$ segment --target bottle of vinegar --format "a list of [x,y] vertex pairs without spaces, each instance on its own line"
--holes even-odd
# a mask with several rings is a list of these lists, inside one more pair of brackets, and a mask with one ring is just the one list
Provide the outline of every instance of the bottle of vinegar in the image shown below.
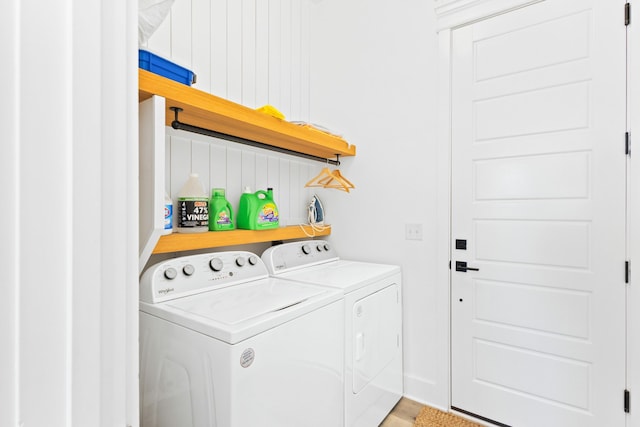
[[197,173],[192,173],[178,194],[177,207],[174,213],[177,217],[176,232],[185,233],[195,233],[208,231],[209,227],[209,202],[208,195],[204,190]]

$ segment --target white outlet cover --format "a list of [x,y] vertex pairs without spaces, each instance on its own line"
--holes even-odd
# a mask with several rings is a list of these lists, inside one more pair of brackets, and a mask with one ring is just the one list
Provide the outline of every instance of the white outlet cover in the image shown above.
[[405,239],[408,240],[422,240],[422,224],[405,224]]

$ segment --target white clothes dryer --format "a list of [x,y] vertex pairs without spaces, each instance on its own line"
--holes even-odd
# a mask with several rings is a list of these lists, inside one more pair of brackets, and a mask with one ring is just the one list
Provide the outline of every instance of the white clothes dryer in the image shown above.
[[226,427],[343,426],[344,304],[342,291],[269,277],[266,267],[257,255],[242,251],[203,254],[171,259],[152,266],[143,275],[140,282],[140,389],[141,423],[142,427]]
[[399,266],[345,260],[341,260],[331,245],[324,240],[311,240],[283,244],[271,247],[262,254],[262,258],[273,277],[323,286],[344,292],[345,306],[345,427],[377,427],[403,395],[402,348],[402,310],[401,271]]

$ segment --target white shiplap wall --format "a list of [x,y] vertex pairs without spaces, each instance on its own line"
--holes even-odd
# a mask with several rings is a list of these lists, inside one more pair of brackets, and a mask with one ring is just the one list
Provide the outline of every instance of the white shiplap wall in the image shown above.
[[290,120],[309,120],[309,0],[176,0],[169,15],[144,47],[196,72],[197,82],[194,87],[252,108],[270,104],[277,108]]
[[[196,88],[252,108],[270,104],[282,112],[288,120],[309,121],[309,0],[176,0],[168,17],[143,47],[194,71],[197,76]],[[324,165],[320,163],[194,134],[167,128],[166,189],[174,201],[190,172],[198,173],[206,191],[218,187],[226,189],[227,198],[236,210],[243,187],[250,186],[252,191],[272,187],[283,225],[306,222],[306,207],[314,191],[304,188],[304,184],[319,172]]]
[[305,183],[319,172],[324,164],[265,150],[244,146],[236,143],[173,129],[168,127],[166,142],[166,161],[167,169],[165,187],[174,201],[191,172],[197,173],[206,191],[210,192],[210,188],[226,188],[226,199],[232,204],[236,214],[240,197],[244,188],[248,186],[252,192],[274,188],[274,198],[279,210],[281,225],[293,225],[307,222],[307,206],[314,192],[312,188],[304,188]]

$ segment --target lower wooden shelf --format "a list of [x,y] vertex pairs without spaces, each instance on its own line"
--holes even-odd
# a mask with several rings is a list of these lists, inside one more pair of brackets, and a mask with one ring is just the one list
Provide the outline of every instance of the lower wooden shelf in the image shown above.
[[153,251],[154,254],[186,251],[191,250],[213,248],[227,246],[274,241],[316,237],[329,235],[331,232],[331,227],[326,225],[322,231],[313,230],[309,225],[293,225],[269,230],[237,230],[221,231],[201,233],[175,233],[161,237]]

